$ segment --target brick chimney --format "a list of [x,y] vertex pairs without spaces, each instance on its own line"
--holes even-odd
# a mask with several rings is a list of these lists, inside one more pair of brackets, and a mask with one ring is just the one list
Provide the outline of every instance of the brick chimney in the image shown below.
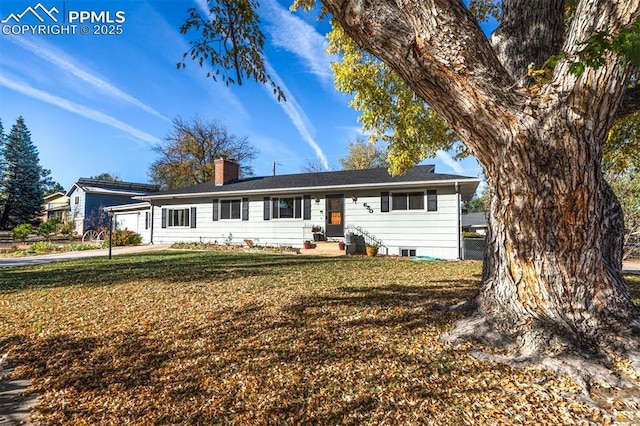
[[214,180],[216,186],[221,186],[229,183],[239,178],[239,167],[238,163],[234,161],[221,158],[222,159],[214,159],[214,166],[215,167],[214,174]]

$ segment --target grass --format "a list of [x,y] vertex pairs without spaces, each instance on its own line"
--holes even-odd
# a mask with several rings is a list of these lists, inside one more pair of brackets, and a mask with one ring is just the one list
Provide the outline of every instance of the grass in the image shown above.
[[[566,399],[565,392],[580,390],[570,382],[534,368],[516,369],[477,361],[464,351],[440,344],[438,336],[453,325],[460,314],[433,310],[431,304],[454,304],[471,297],[481,277],[480,262],[415,262],[399,259],[355,257],[328,258],[244,253],[191,252],[172,251],[41,265],[1,271],[0,280],[0,353],[10,351],[16,364],[15,377],[29,379],[42,400],[33,421],[51,424],[422,424],[564,424],[605,421],[607,414],[575,399]],[[629,277],[636,304],[640,302],[640,277]]]

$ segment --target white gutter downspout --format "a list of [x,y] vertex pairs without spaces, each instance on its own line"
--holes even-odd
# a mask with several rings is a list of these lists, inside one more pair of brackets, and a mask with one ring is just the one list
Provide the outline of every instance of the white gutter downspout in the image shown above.
[[457,213],[458,235],[457,247],[458,249],[458,260],[463,260],[462,245],[462,225],[461,210],[462,210],[460,189],[458,180],[455,183],[455,187],[457,206]]

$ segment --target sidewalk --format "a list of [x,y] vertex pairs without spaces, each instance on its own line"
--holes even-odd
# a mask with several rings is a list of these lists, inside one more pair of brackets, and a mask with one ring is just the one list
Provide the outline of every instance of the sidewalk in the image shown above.
[[[98,249],[96,250],[91,250],[71,252],[54,253],[50,254],[15,258],[0,258],[0,268],[33,265],[62,261],[74,260],[79,259],[97,257],[107,257],[109,249]],[[124,254],[165,250],[169,248],[171,244],[157,244],[153,245],[146,245],[119,247],[112,247],[112,256]]]

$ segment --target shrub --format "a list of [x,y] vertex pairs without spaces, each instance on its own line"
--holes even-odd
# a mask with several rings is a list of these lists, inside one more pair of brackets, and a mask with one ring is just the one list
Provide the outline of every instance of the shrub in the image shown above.
[[68,222],[63,223],[60,229],[61,234],[70,238],[71,239],[75,233],[75,225],[73,221],[66,221]]
[[75,243],[71,243],[66,246],[67,251],[81,251],[99,249],[101,248],[101,246],[93,244]]
[[16,226],[12,231],[12,235],[14,240],[24,241],[30,236],[33,231],[33,226],[30,224],[23,224]]
[[43,253],[47,253],[56,252],[60,250],[58,245],[52,243],[47,241],[41,241],[34,243],[29,247],[28,252],[38,254]]
[[462,233],[462,234],[464,238],[485,238],[485,236],[471,231],[466,231]]
[[55,218],[51,218],[45,222],[41,223],[36,230],[36,234],[42,238],[49,239],[52,235],[56,233],[58,228],[59,220]]
[[[122,230],[114,230],[112,233],[112,245],[117,246],[134,245],[138,245],[142,243],[142,238],[140,234],[134,232],[127,229]],[[108,244],[108,234],[107,239],[105,243]]]

